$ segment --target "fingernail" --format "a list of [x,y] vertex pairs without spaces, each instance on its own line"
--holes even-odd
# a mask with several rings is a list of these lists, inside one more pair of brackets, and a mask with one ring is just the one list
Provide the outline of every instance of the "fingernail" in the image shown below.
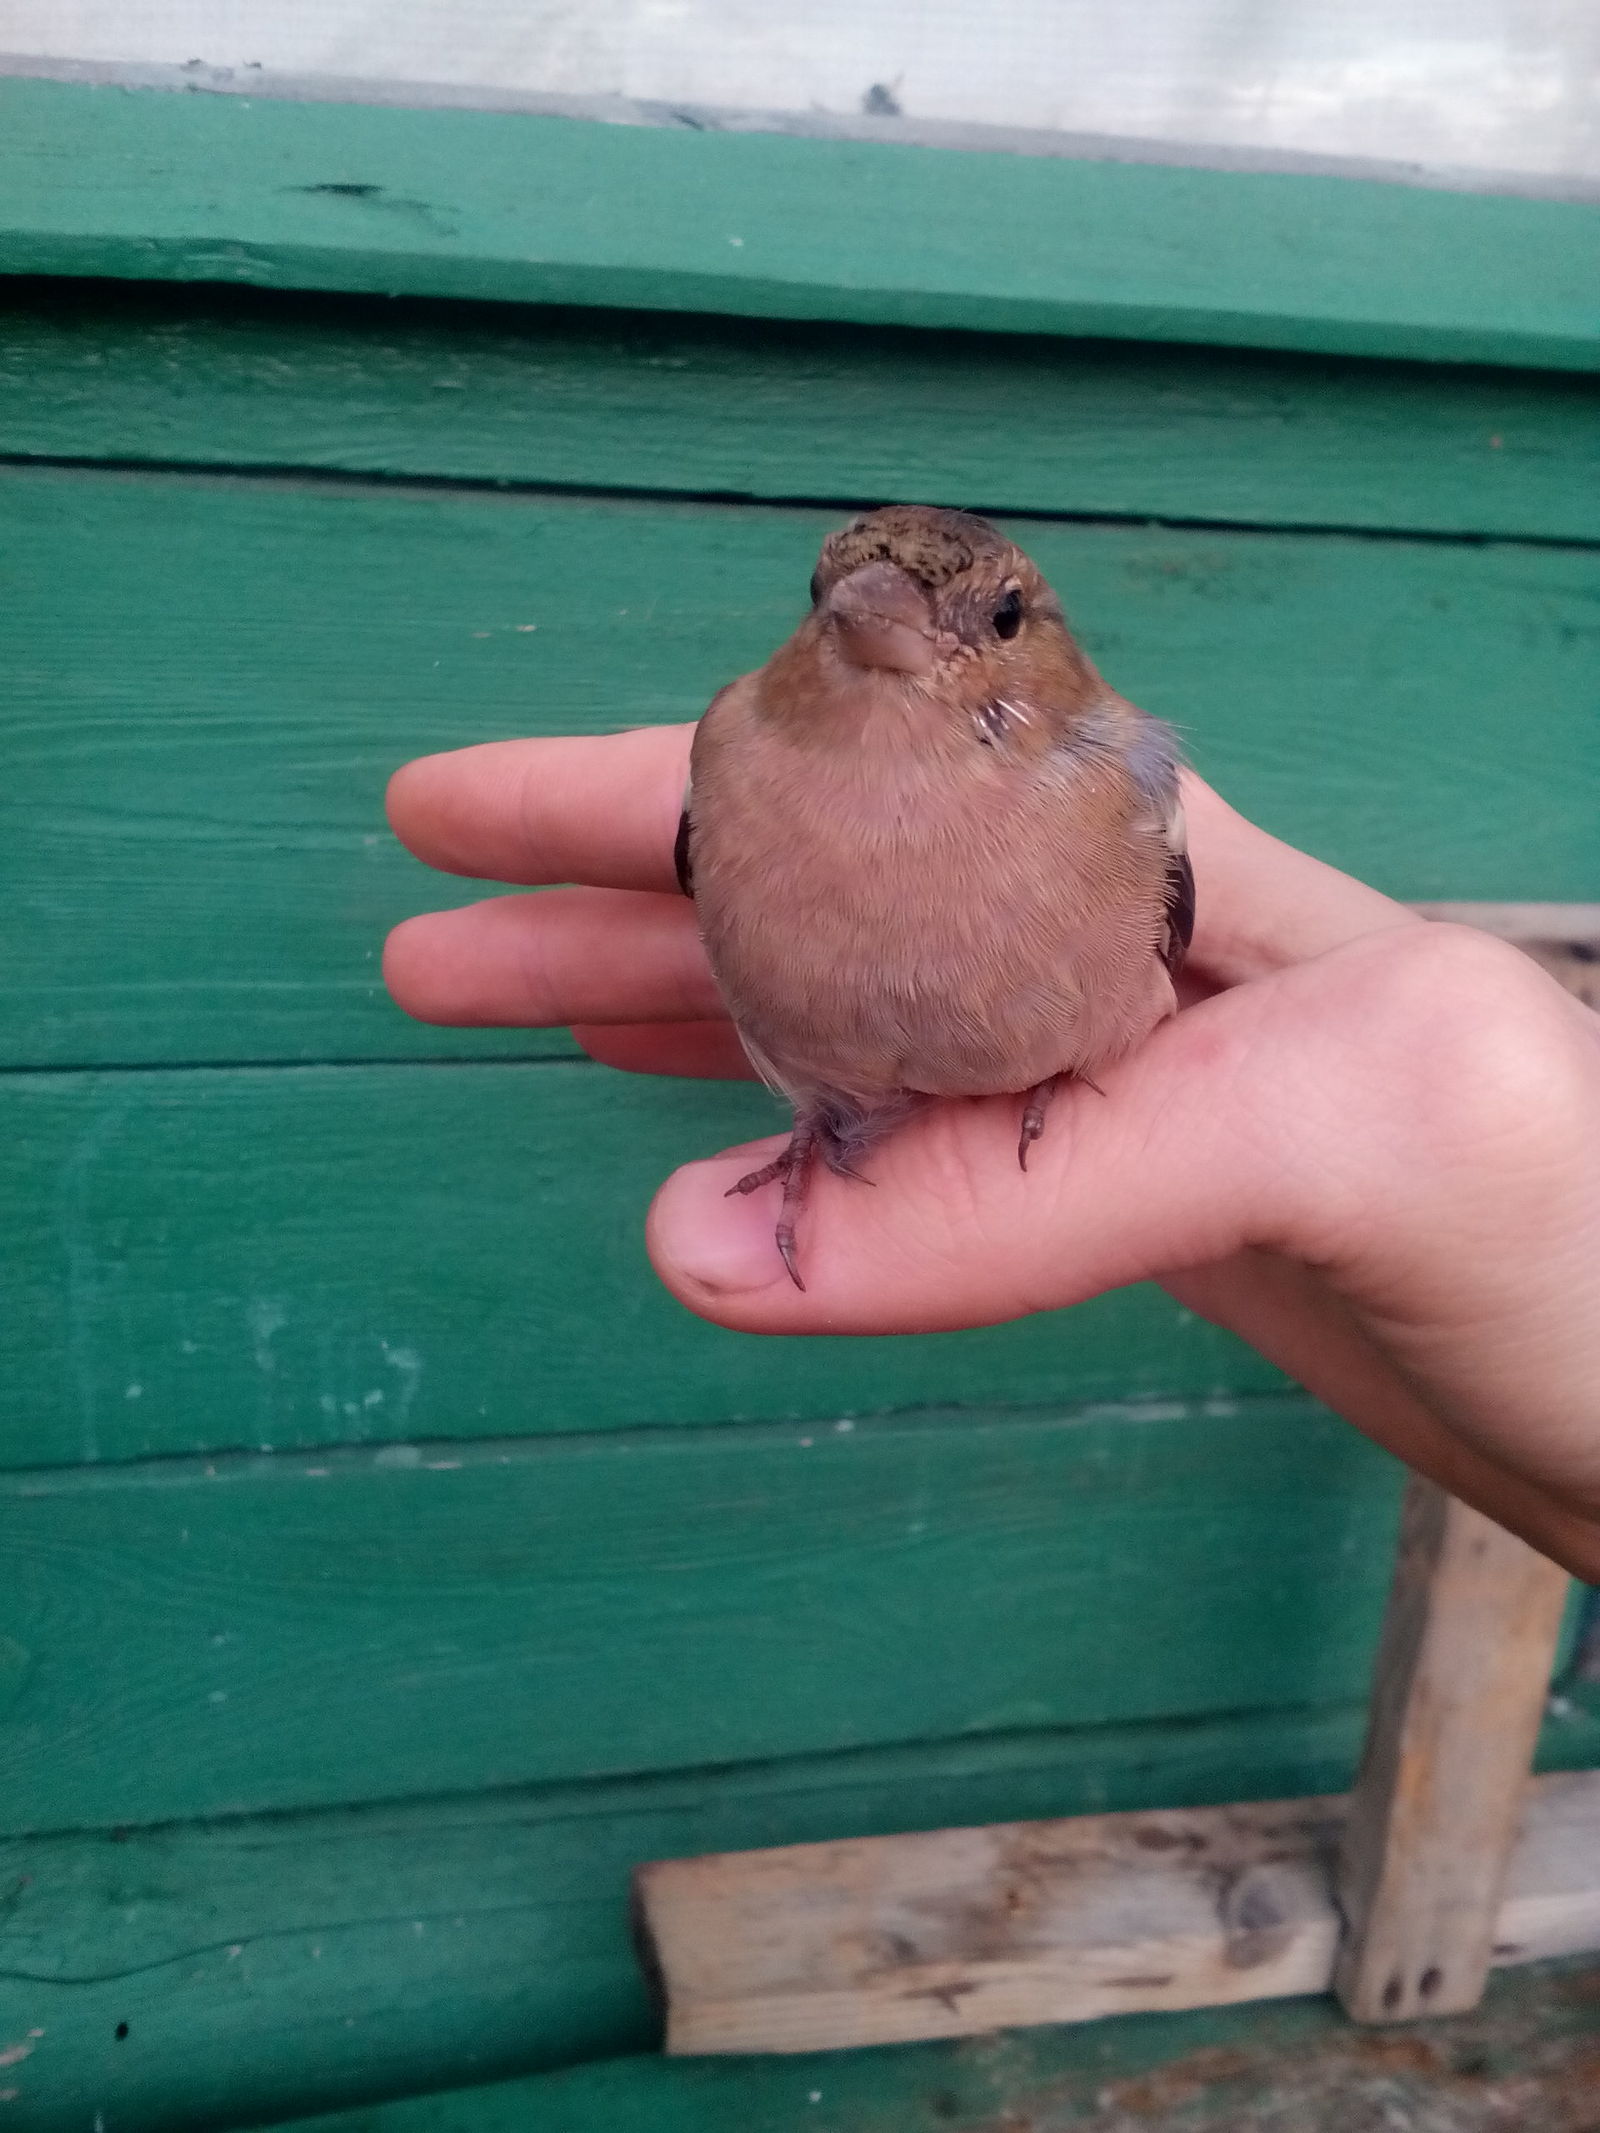
[[691,1164],[675,1173],[660,1190],[651,1210],[647,1232],[651,1256],[667,1284],[727,1296],[764,1289],[778,1282],[791,1286],[773,1235],[779,1205],[777,1187],[760,1189],[748,1196],[727,1197],[729,1186],[750,1166],[747,1158],[713,1160]]

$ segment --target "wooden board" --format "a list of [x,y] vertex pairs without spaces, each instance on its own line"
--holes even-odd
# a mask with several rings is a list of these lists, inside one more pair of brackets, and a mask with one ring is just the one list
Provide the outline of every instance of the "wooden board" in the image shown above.
[[42,1837],[0,1848],[0,2046],[40,2029],[33,2051],[0,2081],[18,2086],[30,2128],[80,2133],[98,2107],[125,2133],[170,2133],[174,2124],[231,2122],[656,2047],[659,2031],[629,1939],[629,1877],[640,1860],[674,1851],[864,1834],[998,1816],[1335,1786],[1347,1782],[1360,1740],[1356,1705],[1192,1722],[1026,1734],[618,1782],[516,1790],[384,1807]]
[[[651,1857],[1004,1819],[1335,1790],[1349,1781],[1360,1739],[1359,1705],[1151,1725],[1020,1734],[621,1782],[528,1789],[323,1813],[61,1834],[0,1847],[0,2049],[17,2039],[35,2048],[0,2076],[30,2133],[83,2133],[98,2108],[121,2133],[171,2133],[174,2125],[237,2123],[565,2065],[577,2057],[650,2052],[651,2057],[517,2088],[416,2105],[397,2122],[415,2126],[420,2112],[518,2106],[506,2127],[548,2129],[585,2097],[611,2100],[628,2124],[632,2076],[650,2075],[637,2103],[641,2125],[693,2124],[696,2097],[712,2123],[745,2129],[821,2087],[841,2112],[834,2133],[856,2133],[872,2112],[993,2067],[1101,2070],[1110,2079],[1118,2051],[1160,2051],[1164,2037],[1193,2035],[1196,2018],[1145,2017],[961,2048],[853,2055],[849,2060],[742,2062],[737,2090],[723,2091],[730,2062],[667,2062],[628,1935],[628,1882],[634,1866]],[[1595,1754],[1600,1714],[1550,1724],[1546,1755]],[[1269,2052],[1275,2010],[1261,2006],[1260,2048]]]
[[678,1307],[648,1268],[641,1229],[651,1193],[673,1166],[779,1125],[775,1103],[756,1087],[616,1077],[585,1063],[10,1075],[0,1081],[8,1145],[0,1221],[0,1467],[130,1459],[180,1452],[550,1435],[645,1425],[846,1418],[928,1406],[1110,1408],[1175,1419],[1190,1410],[1236,1420],[1240,1396],[1282,1390],[1284,1378],[1251,1350],[1146,1286],[1005,1326],[919,1338],[773,1340],[718,1330]]
[[1593,288],[1600,248],[1600,208],[1569,203],[1401,187],[1343,177],[1235,173],[469,112],[212,97],[13,78],[0,81],[0,271],[186,280],[1090,335],[1579,369],[1600,368]]
[[[981,2033],[1001,2028],[1324,1992],[1332,1978],[1341,1925],[1332,1885],[1345,1802],[1318,1799],[990,1826],[653,1863],[636,1877],[646,1947],[664,1988],[669,2053],[805,2052]],[[1501,1963],[1600,1949],[1600,1772],[1534,1781],[1493,1934]]]
[[951,2133],[1077,2133],[1355,2133],[1355,2128],[1413,2126],[1434,2133],[1482,2133],[1512,2125],[1548,2133],[1590,2133],[1594,2125],[1595,2025],[1600,1969],[1582,1960],[1507,1972],[1494,1979],[1486,2005],[1472,2016],[1426,2023],[1400,2037],[1353,2029],[1330,1999],[1301,2000],[1027,2031],[998,2038],[817,2058],[675,2060],[645,2055],[495,2087],[431,2096],[298,2124],[292,2133]]
[[1262,1400],[1214,1414],[916,1418],[834,1426],[735,1428],[44,1470],[0,1481],[0,1761],[6,1831],[135,1823],[742,1761],[947,1737],[1325,1704],[1361,1696],[1382,1606],[1399,1500],[1394,1462],[1304,1400]]
[[[1503,1891],[1517,1887],[1513,1862],[1519,1832],[1537,1827],[1538,1807],[1528,1792],[1528,1774],[1570,1582],[1566,1573],[1515,1536],[1419,1476],[1408,1483],[1396,1569],[1377,1659],[1367,1742],[1342,1843],[1336,1888],[1346,1930],[1335,1977],[1341,2001],[1354,2019],[1374,2022],[1461,2011],[1478,2003],[1496,1944],[1520,1939],[1520,1927],[1508,1926]],[[1568,1875],[1582,1883],[1585,1854],[1576,1847],[1567,1860]],[[1599,1821],[1587,1848],[1600,1861]]]
[[[0,482],[0,636],[11,718],[0,840],[8,922],[0,948],[0,1057],[7,1065],[560,1054],[564,1036],[428,1030],[408,1022],[380,993],[376,963],[385,927],[409,911],[472,894],[417,867],[390,840],[380,809],[386,775],[409,754],[499,735],[693,718],[728,675],[760,661],[794,624],[816,547],[838,512],[51,470],[9,471]],[[1584,549],[1032,522],[1017,529],[1078,618],[1086,643],[1120,687],[1179,724],[1200,767],[1269,826],[1400,895],[1580,899],[1596,891],[1592,793],[1600,773],[1592,649],[1600,555]]]
[[236,291],[22,281],[0,286],[0,452],[21,457],[337,471],[853,504],[888,497],[953,501],[988,510],[1591,540],[1600,537],[1600,398],[1592,379],[1234,351],[733,320],[321,299]]

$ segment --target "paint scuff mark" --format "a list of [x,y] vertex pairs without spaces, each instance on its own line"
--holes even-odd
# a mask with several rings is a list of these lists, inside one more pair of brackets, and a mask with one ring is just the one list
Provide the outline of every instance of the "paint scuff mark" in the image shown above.
[[275,1299],[263,1298],[253,1300],[248,1307],[247,1316],[253,1344],[253,1356],[257,1371],[270,1376],[276,1369],[276,1359],[272,1351],[272,1341],[287,1322],[287,1309],[283,1303]]
[[384,1340],[380,1344],[385,1363],[397,1374],[400,1381],[396,1422],[401,1429],[405,1427],[419,1390],[423,1365],[419,1354],[409,1346],[393,1345]]

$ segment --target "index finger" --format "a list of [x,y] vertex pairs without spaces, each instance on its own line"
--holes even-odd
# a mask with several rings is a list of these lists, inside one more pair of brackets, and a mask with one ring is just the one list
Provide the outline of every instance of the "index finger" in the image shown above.
[[1232,986],[1317,957],[1365,935],[1422,922],[1408,907],[1264,831],[1238,813],[1193,771],[1183,772],[1182,788],[1196,888],[1195,930],[1189,968],[1223,986]]
[[[605,737],[564,737],[496,742],[419,759],[397,771],[389,787],[389,816],[396,833],[416,856],[445,871],[518,884],[580,883],[599,887],[668,890],[675,886],[673,851],[694,727],[642,728]],[[1319,955],[1365,934],[1419,921],[1405,906],[1262,831],[1231,808],[1193,772],[1184,772],[1183,787],[1197,890],[1196,928],[1191,960],[1195,973],[1228,986]]]
[[386,795],[389,820],[397,836],[415,856],[439,870],[525,886],[564,883],[657,891],[675,888],[674,845],[687,777],[693,725],[645,728],[596,738],[572,736],[492,742],[413,760],[394,773]]

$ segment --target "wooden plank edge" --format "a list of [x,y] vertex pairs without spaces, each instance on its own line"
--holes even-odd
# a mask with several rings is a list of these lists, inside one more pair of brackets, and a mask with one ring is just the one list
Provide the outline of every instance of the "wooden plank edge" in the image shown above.
[[[1574,370],[1600,370],[1600,330],[1588,290],[1600,245],[1600,208],[1586,203],[1407,188],[1352,178],[1044,158],[757,133],[715,133],[498,112],[221,97],[10,77],[0,88],[0,272],[185,280],[1213,344]],[[1048,243],[995,243],[995,231],[1044,228]]]
[[[1006,2028],[1323,1993],[1330,1990],[1342,1928],[1332,1877],[1348,1803],[1339,1797],[1114,1814],[653,1862],[635,1874],[636,1931],[664,2000],[669,2054],[793,2053],[956,2037]],[[1600,1770],[1533,1779],[1496,1926],[1492,1959],[1497,1967],[1600,1949]]]

